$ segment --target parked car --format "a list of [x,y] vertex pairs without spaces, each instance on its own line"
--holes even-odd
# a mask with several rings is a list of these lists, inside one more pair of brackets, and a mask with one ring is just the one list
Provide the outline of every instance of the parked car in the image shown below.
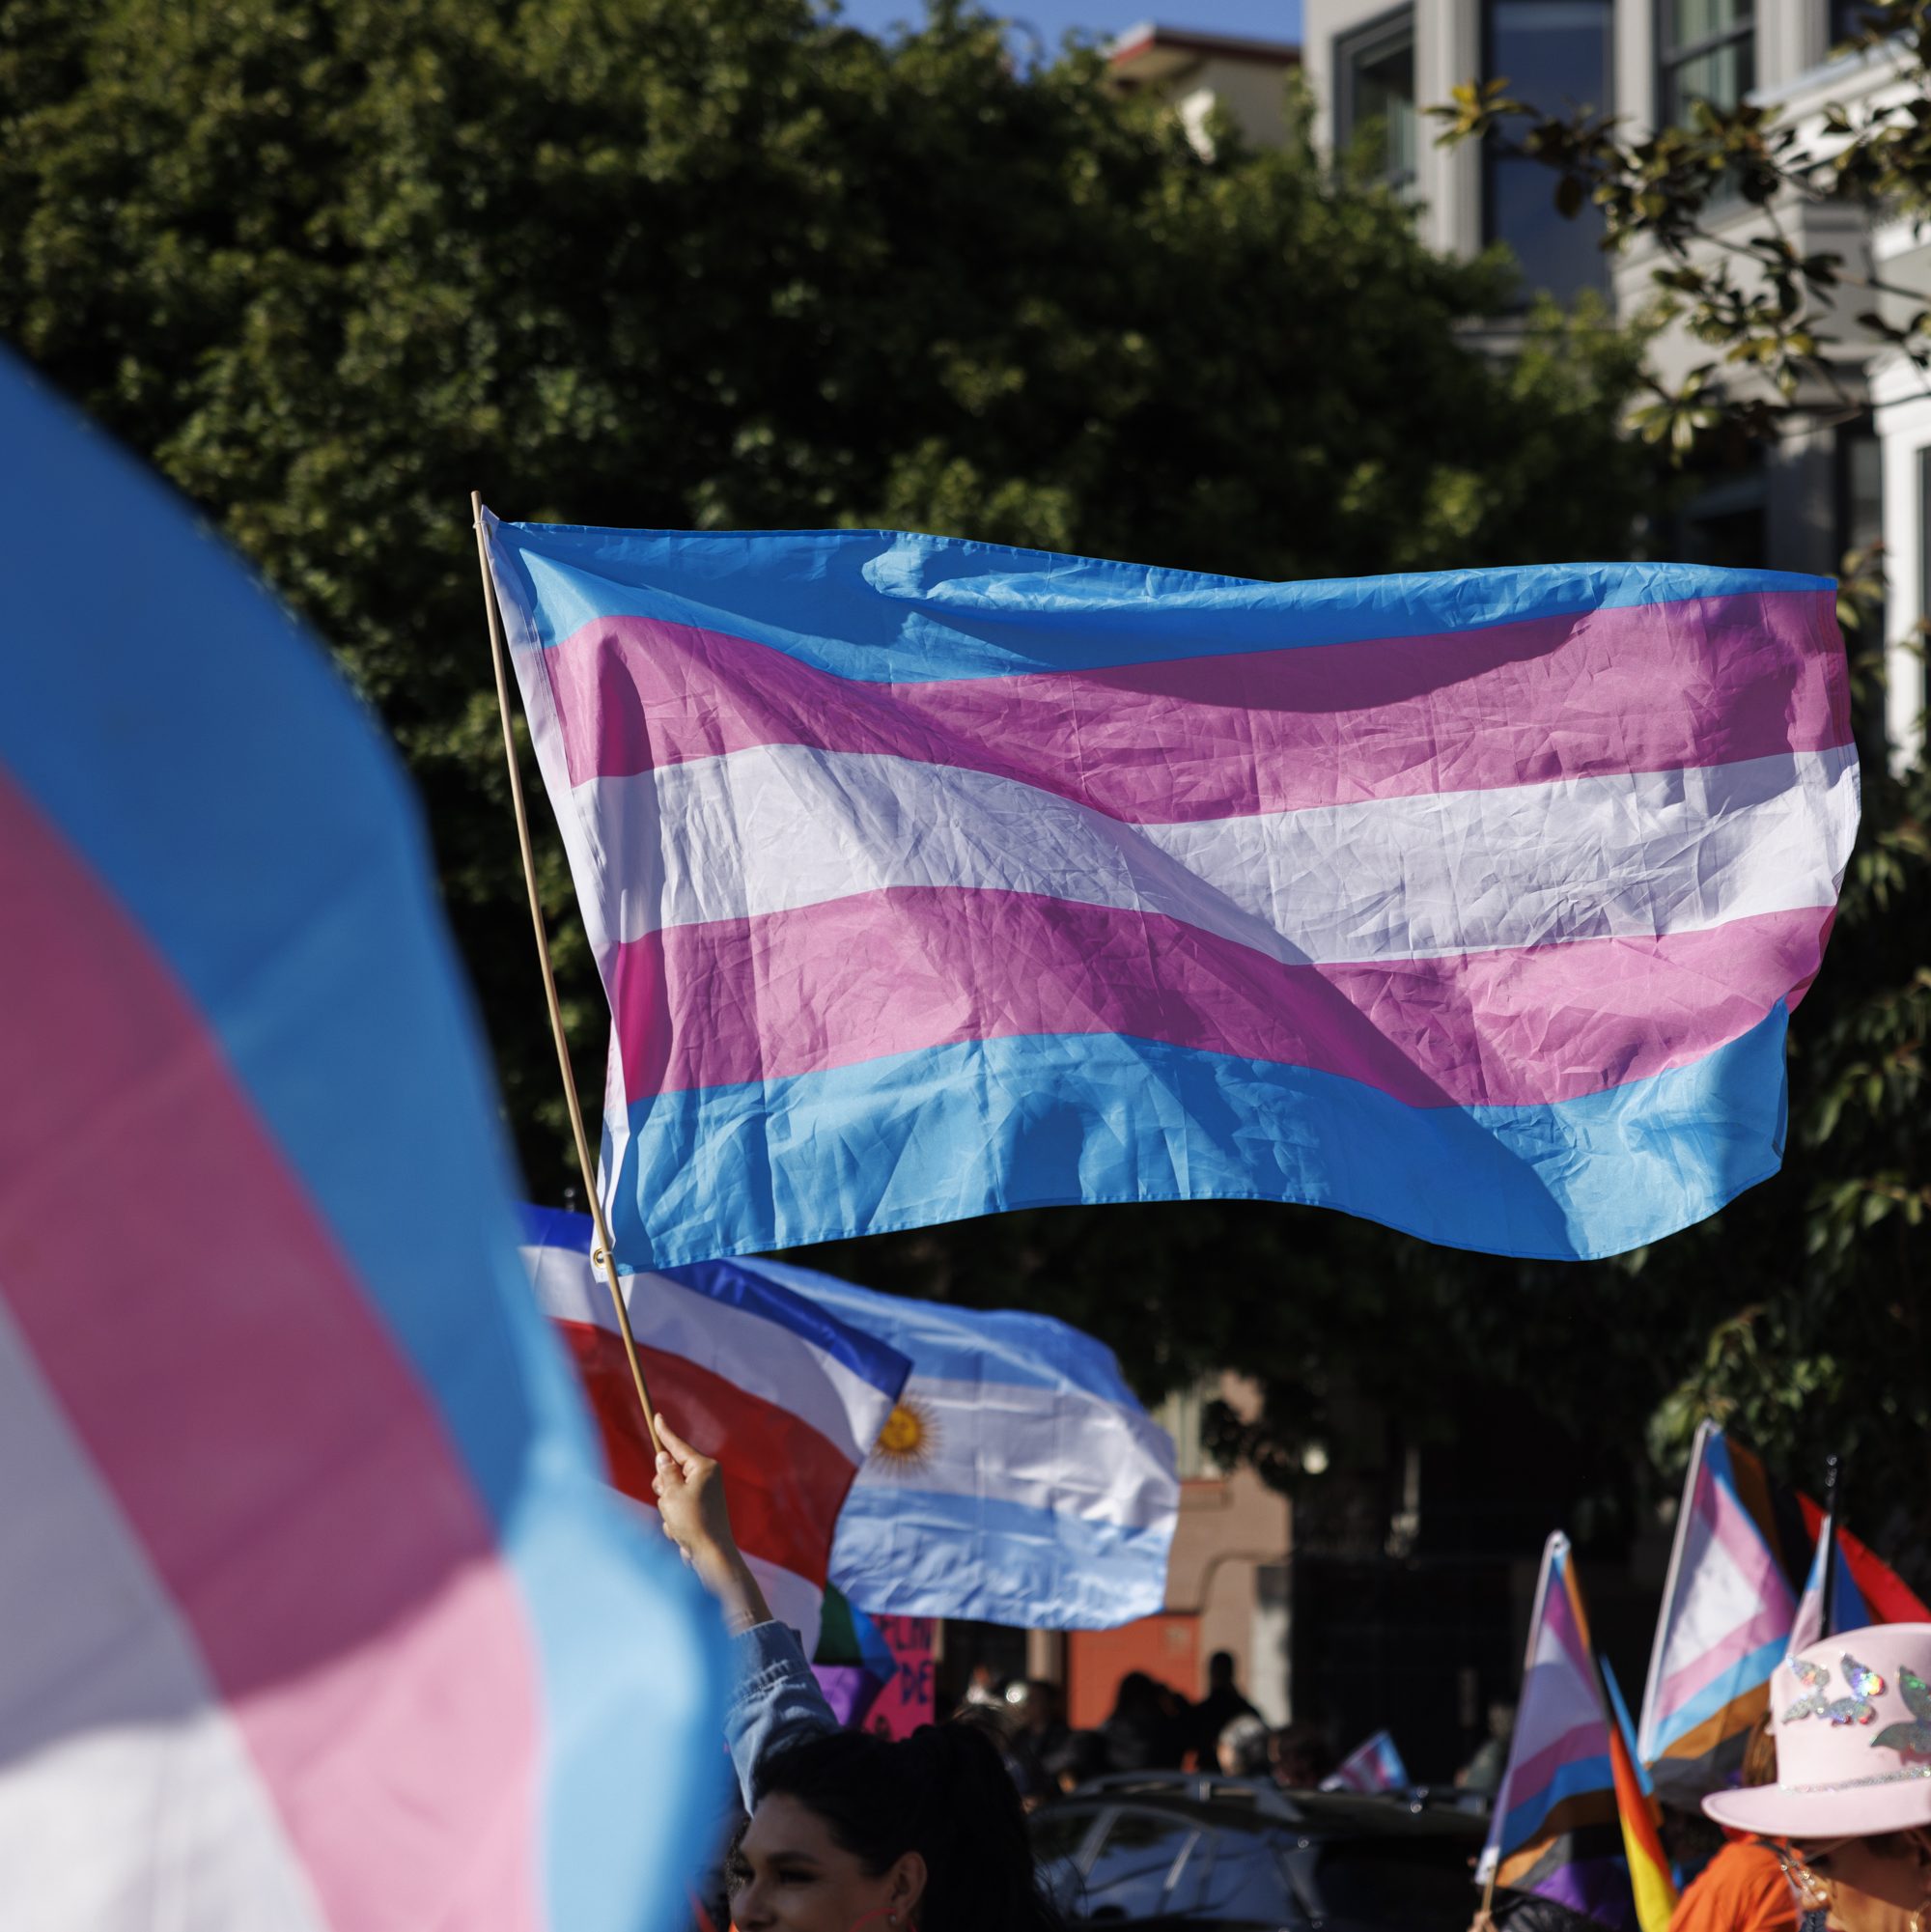
[[1100,1778],[1032,1814],[1033,1842],[1057,1902],[1075,1924],[1130,1927],[1139,1932],[1175,1932],[1211,1925],[1222,1932],[1466,1932],[1478,1902],[1470,1874],[1485,1833],[1480,1819],[1401,1799],[1280,1790],[1268,1781],[1179,1773],[1148,1773]]

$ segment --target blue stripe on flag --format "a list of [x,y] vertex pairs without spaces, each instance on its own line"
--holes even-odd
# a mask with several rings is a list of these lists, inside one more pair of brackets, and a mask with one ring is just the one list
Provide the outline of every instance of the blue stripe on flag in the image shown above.
[[1603,1092],[1544,1106],[1414,1108],[1347,1077],[1112,1035],[1031,1036],[959,1043],[798,1077],[657,1096],[632,1106],[611,1208],[618,1248],[637,1264],[658,1266],[1039,1206],[1189,1198],[1262,1198],[1333,1207],[1439,1243],[1525,1257],[1587,1260],[1624,1251],[1701,1219],[1777,1168],[1784,1134],[1784,1008],[1781,1001],[1762,1022],[1696,1063]]
[[1657,1743],[1659,1755],[1677,1740],[1743,1695],[1766,1682],[1785,1653],[1786,1639],[1779,1637],[1749,1654],[1680,1707],[1657,1723]]
[[[775,1282],[747,1268],[721,1261],[704,1261],[655,1271],[693,1292],[788,1330],[889,1396],[896,1397],[905,1383],[908,1365],[899,1351],[876,1334],[851,1325],[780,1282]],[[594,1246],[594,1224],[591,1216],[523,1204],[524,1242],[589,1256]]]
[[840,1515],[831,1561],[831,1579],[851,1600],[876,1614],[948,1615],[1021,1627],[1104,1627],[1156,1612],[1163,1607],[1171,1526],[1130,1526],[1057,1514],[1014,1502],[872,1481],[854,1485]]
[[1612,1771],[1608,1751],[1560,1766],[1546,1785],[1511,1809],[1505,1818],[1497,1841],[1505,1858],[1534,1835],[1554,1806],[1570,1797],[1598,1790],[1613,1796]]
[[773,533],[628,531],[490,520],[497,566],[518,579],[546,647],[602,616],[637,615],[722,630],[776,649],[832,674],[863,682],[914,682],[1080,669],[1461,630],[1478,626],[1702,597],[1830,589],[1831,578],[1662,563],[1544,566],[1271,584],[931,536],[868,530]]
[[1126,1385],[1112,1352],[1089,1335],[1053,1318],[1024,1312],[967,1309],[888,1295],[763,1256],[747,1266],[873,1333],[914,1361],[914,1376],[1048,1389],[1074,1388],[1137,1413],[1141,1407]]
[[1831,1607],[1832,1634],[1865,1627],[1874,1620],[1857,1582],[1841,1539],[1833,1535],[1832,1544],[1834,1569]]

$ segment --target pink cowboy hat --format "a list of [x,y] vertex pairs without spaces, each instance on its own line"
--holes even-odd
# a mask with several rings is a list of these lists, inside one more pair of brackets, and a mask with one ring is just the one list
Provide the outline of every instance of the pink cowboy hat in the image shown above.
[[1769,1687],[1779,1775],[1775,1785],[1725,1792],[1703,1799],[1703,1809],[1721,1824],[1763,1835],[1813,1840],[1869,1835],[1931,1824],[1931,1624],[1898,1623],[1850,1631],[1812,1645],[1775,1667]]

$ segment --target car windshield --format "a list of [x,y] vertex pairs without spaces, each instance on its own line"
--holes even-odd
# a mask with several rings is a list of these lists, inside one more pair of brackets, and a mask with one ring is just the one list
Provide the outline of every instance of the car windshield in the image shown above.
[[1300,1869],[1309,1909],[1335,1927],[1387,1928],[1387,1932],[1465,1932],[1472,1915],[1474,1898],[1469,1867],[1456,1842],[1449,1839],[1316,1841]]
[[1088,1866],[1080,1905],[1081,1915],[1088,1918],[1149,1918],[1170,1909],[1168,1893],[1184,1872],[1187,1859],[1200,1834],[1189,1822],[1150,1810],[1123,1808],[1114,1813]]

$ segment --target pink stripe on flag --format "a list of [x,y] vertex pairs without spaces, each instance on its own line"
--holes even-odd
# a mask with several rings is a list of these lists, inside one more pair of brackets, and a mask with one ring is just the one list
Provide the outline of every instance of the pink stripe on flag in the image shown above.
[[1,1033],[0,1281],[35,1358],[203,1655],[330,1923],[369,1931],[456,1925],[506,1932],[539,1922],[534,1813],[539,1735],[531,1640],[514,1581],[499,1564],[490,1526],[436,1414],[190,1003],[117,902],[23,798],[0,779],[0,896],[18,912],[0,956],[0,1002],[27,1022]]
[[1766,1602],[1794,1606],[1796,1600],[1775,1553],[1769,1547],[1748,1510],[1726,1484],[1708,1476],[1693,1505],[1719,1543],[1731,1557],[1747,1583]]
[[1830,915],[1823,908],[1740,918],[1713,930],[1363,965],[1291,966],[1175,919],[1029,895],[905,886],[755,917],[671,928],[619,947],[609,972],[629,1097],[783,1078],[961,1041],[1043,1034],[1117,1034],[1344,1075],[1417,1106],[1546,1104],[1602,1090],[1692,1062],[1757,1023],[1786,990],[1816,972]]
[[[1609,1752],[1606,1724],[1585,1722],[1572,1728],[1511,1771],[1505,1795],[1509,1811],[1513,1812],[1544,1791],[1562,1768]],[[1606,1776],[1604,1789],[1610,1788]]]
[[1668,770],[1842,745],[1850,737],[1847,683],[1829,592],[1774,592],[1609,609],[1447,633],[1139,664],[1102,671],[886,685],[841,679],[770,647],[724,633],[636,616],[599,617],[541,657],[556,702],[571,782],[633,773],[760,745],[796,744],[969,768],[1020,780],[1133,823],[1181,823],[1403,796],[1526,784],[1609,772]]
[[1770,1603],[1705,1651],[1665,1679],[1658,1694],[1657,1710],[1665,1716],[1673,1714],[1760,1648],[1785,1637],[1790,1628],[1789,1605]]

